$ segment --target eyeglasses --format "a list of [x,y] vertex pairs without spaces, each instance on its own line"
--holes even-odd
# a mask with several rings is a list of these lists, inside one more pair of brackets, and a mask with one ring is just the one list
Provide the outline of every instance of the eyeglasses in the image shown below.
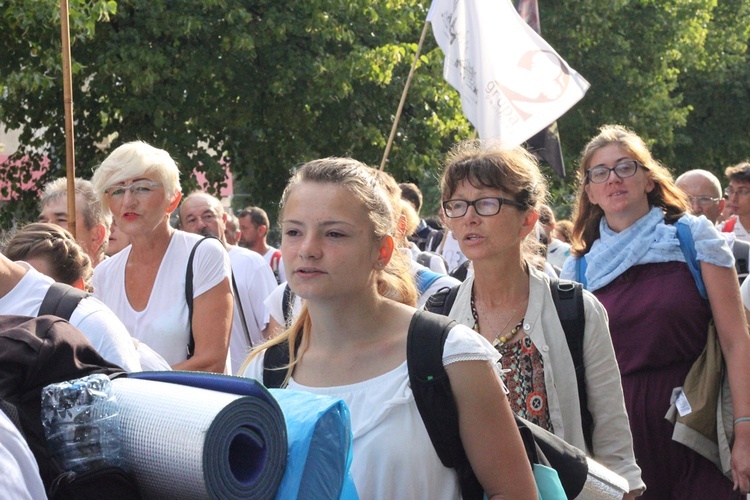
[[195,224],[200,219],[204,225],[208,225],[214,222],[218,217],[214,212],[210,211],[206,211],[198,217],[193,216],[189,216],[185,218],[184,223],[186,226]]
[[736,189],[730,188],[725,189],[725,194],[728,198],[729,197],[733,196],[735,194],[740,197],[744,197],[750,194],[750,190],[746,188],[739,188],[735,190]]
[[154,188],[162,185],[162,183],[145,180],[140,180],[128,185],[114,185],[104,190],[104,193],[111,198],[117,199],[123,197],[126,191],[129,190],[131,194],[139,198],[147,197],[152,192]]
[[609,168],[602,165],[596,166],[588,170],[586,174],[589,181],[597,184],[606,182],[609,178],[613,170],[617,176],[622,179],[634,176],[640,164],[634,160],[626,160],[616,165],[612,168]]
[[691,204],[696,204],[702,207],[710,207],[712,204],[720,202],[722,198],[715,198],[707,196],[700,196],[696,197],[692,196],[687,196]]
[[526,208],[526,206],[513,200],[497,197],[485,197],[473,201],[461,200],[460,199],[448,200],[442,204],[446,217],[451,218],[456,218],[464,216],[467,212],[469,207],[473,206],[477,214],[481,216],[492,216],[498,214],[503,204],[513,205],[522,208]]

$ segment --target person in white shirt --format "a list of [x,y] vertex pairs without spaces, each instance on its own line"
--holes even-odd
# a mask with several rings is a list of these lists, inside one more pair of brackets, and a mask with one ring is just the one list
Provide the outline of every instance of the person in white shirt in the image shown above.
[[[287,388],[343,398],[351,412],[353,440],[352,474],[360,499],[401,498],[455,499],[460,496],[457,472],[442,465],[427,433],[411,391],[406,360],[406,335],[415,312],[416,289],[408,273],[409,256],[396,250],[394,239],[398,224],[397,202],[381,184],[383,173],[351,159],[328,158],[307,163],[298,169],[284,192],[281,203],[282,249],[292,290],[307,302],[293,328],[266,344],[301,341],[299,351],[291,356]],[[496,367],[497,355],[488,343],[468,328],[457,324],[449,333],[443,360],[458,407],[460,432],[470,462],[488,498],[536,499],[537,494],[533,476]],[[263,381],[264,348],[252,352],[243,375]]]
[[[689,198],[691,213],[696,216],[704,215],[715,226],[727,202],[722,196],[721,186],[717,177],[709,171],[698,169],[694,169],[681,174],[675,181],[676,186],[682,190]],[[733,231],[724,231],[720,233],[726,240],[735,257],[735,265],[741,285],[748,274],[748,264],[750,260],[750,244],[746,241],[737,239],[737,234]]]
[[283,261],[281,251],[267,244],[267,238],[270,222],[266,213],[262,208],[256,207],[248,207],[237,213],[241,236],[238,245],[258,253],[264,258],[272,270],[277,279],[277,283],[282,283],[286,281],[286,275]]
[[[103,358],[121,367],[127,371],[142,371],[138,354],[127,329],[111,310],[94,297],[88,297],[81,300],[68,321],[83,333]],[[25,262],[13,262],[3,255],[0,255],[0,314],[9,315],[37,316],[42,302],[54,280],[40,273]]]
[[725,175],[730,181],[725,193],[727,197],[726,205],[733,215],[727,220],[720,224],[718,228],[720,232],[733,232],[738,239],[750,242],[750,162],[742,162],[725,170]]
[[[178,167],[168,153],[139,141],[124,144],[115,149],[94,172],[92,182],[106,209],[111,212],[120,230],[130,237],[131,245],[99,264],[94,273],[94,294],[115,312],[134,337],[146,343],[164,358],[173,369],[229,373],[228,349],[233,309],[233,299],[230,281],[231,270],[228,255],[219,241],[210,238],[196,247],[192,267],[192,319],[189,313],[186,294],[186,275],[190,254],[202,237],[173,229],[169,223],[170,214],[177,208],[181,198]],[[194,341],[193,353],[188,352],[191,336]]]
[[277,283],[270,268],[259,254],[250,250],[227,244],[226,237],[226,227],[227,215],[219,200],[207,193],[197,192],[187,196],[180,206],[180,219],[183,230],[204,236],[214,236],[220,240],[228,252],[236,286],[235,295],[235,304],[230,342],[232,370],[237,371],[252,348],[266,340],[266,327],[269,321],[269,314],[264,301],[273,290]]
[[4,412],[0,410],[0,472],[0,497],[7,499],[20,500],[38,500],[47,498],[44,486],[41,479],[37,462],[24,438],[12,422]]
[[545,234],[546,242],[546,258],[547,262],[558,269],[561,269],[565,261],[570,255],[570,244],[560,240],[554,236],[554,232],[556,225],[556,221],[554,212],[550,206],[544,204],[540,206],[539,217],[539,221]]

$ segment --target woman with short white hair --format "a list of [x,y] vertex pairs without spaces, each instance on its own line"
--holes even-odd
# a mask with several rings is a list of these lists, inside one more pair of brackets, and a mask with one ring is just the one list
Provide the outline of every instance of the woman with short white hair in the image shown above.
[[[170,214],[177,208],[182,196],[177,165],[167,152],[139,141],[124,144],[113,151],[95,171],[92,181],[105,209],[111,212],[119,229],[130,238],[131,245],[105,261],[94,272],[95,295],[108,305],[120,318],[134,337],[145,342],[167,360],[173,369],[195,371],[228,372],[228,348],[233,302],[229,279],[231,271],[228,256],[218,240],[207,240],[197,247],[193,263],[192,321],[190,320],[186,295],[186,271],[191,250],[202,237],[173,229],[169,223]],[[194,342],[193,352],[187,353],[192,331]]]

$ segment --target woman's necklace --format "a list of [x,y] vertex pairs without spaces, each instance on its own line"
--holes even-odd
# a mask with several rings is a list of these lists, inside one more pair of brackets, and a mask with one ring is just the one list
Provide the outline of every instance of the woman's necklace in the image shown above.
[[[492,342],[493,346],[502,345],[511,340],[521,328],[523,324],[523,317],[516,326],[509,331],[507,335],[502,335],[506,330],[522,305],[528,300],[528,297],[524,297],[517,305],[506,323],[497,333]],[[478,313],[475,302],[474,292],[472,288],[471,300],[470,303],[471,309],[475,322],[475,330],[479,333],[479,320]],[[485,322],[492,330],[492,325],[486,315],[482,313]]]

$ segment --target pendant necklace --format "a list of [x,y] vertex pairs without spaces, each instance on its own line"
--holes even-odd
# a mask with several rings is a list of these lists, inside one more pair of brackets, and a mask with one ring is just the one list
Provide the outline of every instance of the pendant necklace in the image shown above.
[[[497,333],[492,342],[493,346],[502,345],[511,340],[522,327],[524,318],[523,318],[509,331],[507,335],[503,335],[520,308],[528,299],[528,297],[524,297],[518,304],[506,323]],[[475,321],[474,329],[479,333],[479,322],[478,311],[476,307],[473,289],[472,292],[470,305],[471,307],[471,311]],[[482,313],[484,320],[491,329],[492,325],[484,313]]]

